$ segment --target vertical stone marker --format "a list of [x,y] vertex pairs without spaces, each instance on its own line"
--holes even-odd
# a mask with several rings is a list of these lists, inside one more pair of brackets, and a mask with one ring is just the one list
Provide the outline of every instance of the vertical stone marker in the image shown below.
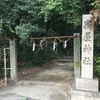
[[90,29],[90,17],[91,19],[92,15],[83,15],[82,28],[82,78],[86,78],[93,79],[93,47],[94,33],[94,29]]
[[93,91],[97,92],[98,90],[98,79],[93,79],[93,49],[94,33],[94,29],[90,29],[90,18],[93,17],[91,14],[85,14],[87,15],[83,15],[82,26],[82,63],[81,68],[82,66],[81,71],[81,78],[76,78],[76,89],[84,90],[89,91]]
[[93,44],[94,38],[94,29],[90,29],[90,18],[93,17],[91,14],[85,14],[87,15],[83,15],[82,26],[82,60],[81,64],[82,62],[81,67],[81,76],[80,78],[76,78],[76,82],[74,86],[72,87],[71,92],[71,100],[100,100],[99,84],[99,83],[97,78],[93,78],[93,46],[94,42]]
[[10,60],[11,74],[11,80],[16,81],[18,78],[17,65],[17,51],[16,44],[16,40],[14,39],[15,40],[10,40]]

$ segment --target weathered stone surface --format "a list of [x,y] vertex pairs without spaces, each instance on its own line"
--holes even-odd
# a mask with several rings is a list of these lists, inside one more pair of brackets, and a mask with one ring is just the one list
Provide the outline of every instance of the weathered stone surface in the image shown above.
[[100,98],[88,97],[77,95],[72,95],[71,100],[100,100]]
[[75,60],[71,59],[58,59],[59,62],[64,62],[62,63],[67,62],[73,62]]
[[98,79],[94,79],[93,76],[93,46],[94,42],[93,44],[94,40],[93,42],[94,38],[94,29],[90,29],[89,26],[90,28],[90,18],[93,17],[91,14],[85,14],[87,15],[83,15],[82,26],[82,63],[81,74],[81,78],[76,78],[76,82],[74,90],[72,87],[71,94],[71,100],[100,100],[100,92],[98,92],[99,90],[99,84]]
[[76,78],[76,89],[88,91],[93,91],[98,92],[99,91],[98,86],[99,84],[98,79],[86,79],[80,78]]
[[15,94],[6,94],[6,96],[4,95],[0,95],[0,100],[28,100],[28,99],[22,96]]
[[17,53],[16,40],[10,40],[10,61],[11,73],[10,72],[11,76],[11,80],[12,80],[16,81],[18,78],[17,65]]
[[93,42],[94,38],[93,40],[94,36],[94,32],[93,34],[94,30],[92,28],[90,31],[89,25],[89,21],[92,15],[90,14],[85,14],[87,15],[83,15],[82,30],[82,69],[81,67],[82,71],[82,74],[81,72],[82,78],[88,78],[93,79],[93,44],[94,40]]
[[80,77],[80,67],[77,66],[76,63],[77,62],[81,61],[80,60],[80,36],[79,38],[80,34],[81,33],[74,33],[74,36],[76,36],[74,39],[74,78]]
[[75,88],[74,86],[71,90],[71,100],[100,100],[100,92],[94,92],[82,91],[75,89]]

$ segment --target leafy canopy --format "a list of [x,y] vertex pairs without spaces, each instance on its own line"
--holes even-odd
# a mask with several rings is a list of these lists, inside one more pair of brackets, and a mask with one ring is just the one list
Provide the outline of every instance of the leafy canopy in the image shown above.
[[[18,37],[22,38],[22,41],[25,42],[28,38],[33,37],[37,37],[44,36],[53,33],[62,34],[68,32],[66,33],[71,33],[73,29],[75,32],[76,27],[80,25],[81,25],[82,7],[85,7],[85,3],[83,3],[88,1],[80,0],[2,0],[0,3],[0,34],[1,32],[4,36],[5,37],[10,37],[15,38],[13,37]],[[51,33],[50,33],[50,29],[52,30]]]
[[100,0],[96,0],[90,4],[96,8],[96,9],[100,9]]
[[14,37],[18,36],[24,39],[30,38],[28,37],[30,36],[40,36],[44,31],[45,33],[44,25],[43,14],[41,12],[41,8],[43,5],[43,3],[37,0],[4,0],[0,2],[0,28],[1,32],[0,33],[4,34],[6,38],[7,37]]
[[80,20],[78,16],[79,16],[79,12],[80,6],[79,7],[80,3],[80,0],[46,0],[44,4],[45,4],[43,8],[42,7],[42,11],[44,14],[44,18],[46,22],[52,18],[52,17],[56,15],[60,15],[64,21],[68,22],[66,23],[76,24],[77,25],[78,24]]

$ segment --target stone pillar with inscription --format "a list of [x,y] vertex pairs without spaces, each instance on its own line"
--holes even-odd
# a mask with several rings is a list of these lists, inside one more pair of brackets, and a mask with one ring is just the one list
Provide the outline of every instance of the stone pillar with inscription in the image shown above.
[[97,93],[98,89],[98,79],[93,79],[93,49],[94,41],[93,43],[94,39],[94,29],[90,29],[90,18],[93,16],[91,15],[83,15],[82,30],[82,63],[81,67],[82,65],[81,72],[81,78],[76,78],[76,88],[78,89],[90,91],[96,91]]
[[87,15],[83,15],[82,26],[82,57],[81,61],[82,59],[81,64],[81,76],[80,78],[76,78],[76,80],[75,87],[72,88],[71,92],[72,96],[71,94],[71,100],[100,100],[99,85],[98,79],[93,77],[93,50],[94,46],[93,48],[94,42],[94,29],[90,29],[90,21],[91,17],[94,17],[90,14],[85,14]]

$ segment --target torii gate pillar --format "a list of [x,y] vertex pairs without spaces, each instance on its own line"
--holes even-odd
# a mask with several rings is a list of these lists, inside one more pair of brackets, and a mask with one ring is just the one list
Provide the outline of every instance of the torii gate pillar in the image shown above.
[[11,75],[10,73],[11,77],[11,80],[16,81],[18,79],[17,66],[17,51],[16,40],[15,39],[11,40],[12,39],[9,40],[10,44],[10,63],[11,73],[10,71]]

